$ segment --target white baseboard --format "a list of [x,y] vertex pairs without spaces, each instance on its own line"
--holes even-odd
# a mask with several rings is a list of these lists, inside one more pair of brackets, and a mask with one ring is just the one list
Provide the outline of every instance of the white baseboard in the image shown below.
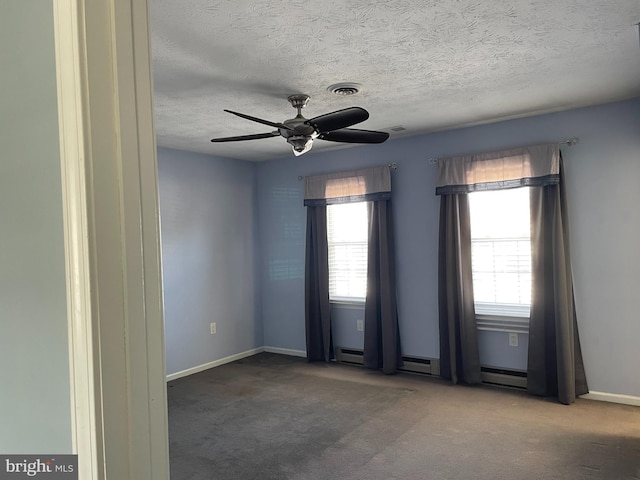
[[264,349],[265,352],[286,355],[300,357],[306,357],[307,355],[306,351],[290,349],[281,348],[277,347],[271,347],[265,346]]
[[201,365],[190,368],[182,371],[167,375],[166,380],[170,381],[204,371],[205,370],[212,368],[238,360],[266,351],[265,347],[259,347],[247,351],[236,354],[220,359]]
[[607,392],[598,392],[592,391],[579,397],[579,398],[622,404],[636,406],[640,406],[640,397],[627,395],[606,393]]

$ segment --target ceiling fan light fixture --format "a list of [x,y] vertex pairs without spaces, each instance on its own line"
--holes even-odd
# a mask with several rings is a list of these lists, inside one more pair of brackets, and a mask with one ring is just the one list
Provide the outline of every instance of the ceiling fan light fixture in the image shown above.
[[346,96],[350,96],[358,94],[362,89],[362,85],[352,82],[341,82],[329,86],[327,89],[330,93],[337,95]]
[[287,142],[292,146],[293,152],[297,157],[307,152],[312,148],[313,138],[309,136],[298,135],[294,135],[287,138]]

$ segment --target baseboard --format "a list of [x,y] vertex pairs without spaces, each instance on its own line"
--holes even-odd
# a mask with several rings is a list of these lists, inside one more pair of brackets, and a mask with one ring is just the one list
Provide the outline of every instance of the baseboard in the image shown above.
[[620,394],[614,394],[603,392],[598,392],[592,391],[588,393],[580,396],[580,398],[622,404],[634,406],[640,406],[640,397]]
[[182,371],[167,375],[166,382],[170,381],[204,371],[205,370],[212,368],[251,356],[266,351],[265,347],[260,347],[236,354],[201,365],[190,368]]
[[306,351],[290,349],[276,347],[272,347],[264,346],[264,352],[279,354],[306,358],[307,354]]

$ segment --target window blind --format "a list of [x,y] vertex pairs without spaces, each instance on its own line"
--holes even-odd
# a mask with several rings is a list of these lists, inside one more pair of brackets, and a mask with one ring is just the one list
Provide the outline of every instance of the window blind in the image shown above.
[[529,193],[529,188],[517,188],[517,189],[469,193],[471,225],[472,265],[476,315],[520,317],[529,317],[531,298],[531,255]]
[[364,301],[366,295],[367,275],[368,231],[368,211],[366,202],[330,205],[327,206],[327,230],[329,273],[329,295],[331,300]]

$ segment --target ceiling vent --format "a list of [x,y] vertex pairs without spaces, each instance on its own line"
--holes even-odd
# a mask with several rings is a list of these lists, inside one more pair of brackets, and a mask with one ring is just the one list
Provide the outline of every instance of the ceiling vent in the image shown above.
[[331,85],[327,89],[328,91],[336,95],[349,96],[357,94],[361,91],[362,87],[360,84],[351,82],[344,82]]

